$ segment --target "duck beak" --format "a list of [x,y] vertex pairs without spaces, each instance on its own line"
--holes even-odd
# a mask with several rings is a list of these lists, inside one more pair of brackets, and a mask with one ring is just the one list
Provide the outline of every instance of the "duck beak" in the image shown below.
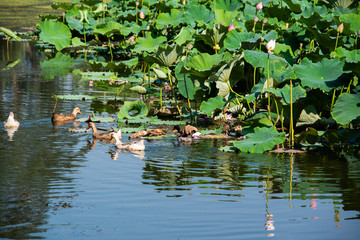
[[79,114],[83,114],[80,112],[79,110]]
[[87,131],[90,127],[90,126],[89,124],[88,127],[86,129]]

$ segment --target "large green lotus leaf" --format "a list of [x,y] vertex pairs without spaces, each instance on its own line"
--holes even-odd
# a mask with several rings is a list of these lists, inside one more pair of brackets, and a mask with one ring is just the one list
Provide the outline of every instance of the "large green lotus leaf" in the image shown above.
[[283,0],[288,6],[290,10],[296,13],[300,13],[302,10],[302,6],[304,1],[298,0]]
[[89,46],[89,45],[81,41],[81,39],[77,37],[73,37],[75,38],[72,38],[71,43],[72,41],[72,46],[77,47],[85,47]]
[[358,14],[352,13],[350,14],[345,14],[340,16],[340,21],[346,23],[350,24],[350,28],[356,35],[360,28],[360,15]]
[[224,47],[229,50],[231,51],[235,51],[241,48],[241,42],[246,42],[249,40],[253,39],[257,39],[261,36],[260,35],[252,33],[253,32],[238,32],[233,30],[229,32],[224,40]]
[[223,109],[223,108],[225,104],[225,99],[221,96],[219,95],[213,98],[210,98],[206,101],[202,102],[201,106],[200,107],[200,111],[206,112],[205,113],[209,116],[211,116],[212,112],[216,109]]
[[121,119],[125,118],[130,119],[136,119],[144,117],[146,117],[148,113],[148,109],[145,103],[141,101],[137,101],[131,102],[126,101],[124,104],[123,108],[122,106],[118,114],[118,118]]
[[319,62],[315,63],[311,62],[308,58],[304,58],[300,65],[295,65],[294,68],[296,76],[301,79],[302,85],[312,88],[318,88],[321,90],[329,91],[335,88],[342,86],[342,82],[338,78],[343,74],[348,72],[343,71],[343,67],[346,61],[340,61],[337,59],[324,59]]
[[120,29],[120,33],[125,36],[127,36],[132,33],[137,35],[142,29],[143,31],[146,26],[146,25],[141,26],[133,22],[129,23],[130,22],[126,21],[123,23],[123,27]]
[[182,21],[183,16],[183,12],[177,9],[171,9],[170,13],[165,13],[167,12],[162,13],[161,12],[156,20],[156,28],[158,29],[162,29],[166,26],[170,25],[174,26],[174,27],[179,25]]
[[65,75],[69,73],[72,66],[72,59],[69,55],[63,54],[59,51],[54,58],[44,61],[40,63],[41,71],[41,76],[46,79],[54,79],[55,76],[59,77]]
[[183,27],[180,31],[180,32],[175,38],[175,43],[177,43],[179,45],[183,45],[184,43],[191,42],[193,40],[193,36],[192,31],[193,29]]
[[[286,44],[277,43],[275,48],[274,51],[277,55],[279,55],[283,56],[286,60],[288,62],[292,65],[295,63],[294,59],[294,55],[291,46],[290,46]],[[273,39],[275,39],[274,37]]]
[[114,21],[110,21],[104,24],[100,24],[95,27],[94,32],[96,34],[106,35],[104,36],[110,36],[111,34],[118,33],[120,32],[122,25],[119,23]]
[[198,40],[203,40],[205,44],[207,44],[211,46],[212,47],[218,44],[222,45],[222,42],[225,37],[226,32],[227,34],[227,29],[223,27],[219,29],[217,29],[215,25],[214,26],[212,29],[208,29],[200,34],[194,34],[195,38]]
[[0,32],[4,32],[7,36],[13,38],[17,40],[18,40],[22,39],[19,37],[12,31],[11,30],[4,27],[0,27]]
[[[283,87],[284,88],[278,89],[280,88],[273,89],[275,88],[266,89],[266,91],[270,92],[277,96],[282,98],[283,100],[283,104],[286,105],[290,104],[290,85],[288,84]],[[300,98],[306,97],[306,90],[299,85],[295,87],[293,87],[292,92],[292,103],[294,103]]]
[[265,127],[262,128],[256,127],[253,133],[250,133],[246,135],[246,139],[245,139],[241,141],[236,141],[233,143],[236,148],[243,152],[256,153],[262,153],[269,150],[273,149],[275,145],[283,143],[285,140],[285,133],[283,132],[279,133],[274,127],[269,128]]
[[237,0],[215,0],[217,1],[212,1],[215,3],[215,7],[213,3],[213,6],[214,8],[223,10],[228,11],[237,11],[241,6],[242,8],[243,4]]
[[213,55],[211,55],[207,53],[201,53],[197,55],[196,55],[190,59],[185,68],[190,70],[191,74],[202,77],[208,77],[208,76],[213,68],[218,66],[223,59],[223,56],[219,54]]
[[220,9],[216,9],[215,12],[215,23],[225,24],[225,26],[227,26],[231,25],[236,16],[237,16],[238,12],[239,11],[228,11]]
[[137,40],[135,48],[134,47],[133,51],[139,53],[143,51],[152,52],[154,52],[156,48],[162,44],[164,42],[166,42],[167,38],[164,36],[156,36],[149,32],[147,32],[145,36],[146,37],[139,37]]
[[97,98],[95,96],[83,95],[56,95],[56,98],[64,100],[79,100],[83,101],[93,99]]
[[175,74],[178,81],[177,82],[177,86],[180,93],[180,94],[186,98],[188,98],[191,100],[195,99],[194,98],[195,87],[193,82],[191,79],[189,74],[180,73],[180,72],[184,65],[184,62],[182,61],[178,63],[175,69]]
[[145,61],[152,63],[156,63],[162,66],[170,67],[175,61],[179,60],[179,58],[182,52],[183,48],[180,46],[176,45],[172,47],[168,45],[164,47],[159,46],[156,51],[153,55],[149,55],[144,58]]
[[354,94],[345,93],[340,95],[340,96],[337,100],[333,108],[331,113],[336,122],[342,125],[347,125],[350,121],[360,117],[360,93]]
[[55,45],[55,48],[59,51],[66,47],[70,46],[71,37],[71,33],[69,28],[64,24],[60,22],[49,21],[47,20],[39,24],[39,28],[41,31],[40,36],[40,40],[50,43]]
[[194,5],[187,10],[184,16],[184,21],[193,26],[195,26],[197,22],[201,22],[206,23],[210,22],[213,18],[214,17],[213,13],[209,10],[203,5]]
[[344,58],[345,58],[345,61],[349,63],[356,63],[360,61],[360,49],[354,50],[349,51],[343,48],[344,47],[340,47],[336,49],[336,51],[331,53],[332,58],[333,57],[336,56],[341,59]]

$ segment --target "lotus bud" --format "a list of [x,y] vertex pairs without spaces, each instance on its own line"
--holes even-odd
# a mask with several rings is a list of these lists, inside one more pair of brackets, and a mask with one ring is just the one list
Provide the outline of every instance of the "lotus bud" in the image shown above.
[[286,23],[285,28],[288,29],[289,27],[289,23]]
[[270,55],[274,53],[270,51],[274,50],[275,46],[275,41],[276,40],[272,39],[267,43],[266,47],[268,51],[268,52]]
[[342,33],[344,28],[344,26],[342,22],[338,27],[337,30],[338,33]]
[[256,15],[254,18],[254,22],[260,21],[259,20],[257,16]]
[[300,45],[299,49],[302,50],[303,44],[304,43],[300,43]]
[[264,37],[260,37],[260,41],[261,43],[264,42]]
[[142,12],[144,11],[140,11],[139,17],[141,18],[139,19],[144,19],[145,17],[144,13]]
[[256,9],[259,11],[263,8],[263,4],[264,3],[260,2],[256,5]]
[[267,19],[263,19],[263,24],[266,24],[268,20]]
[[139,2],[137,0],[135,4],[136,6],[137,8],[139,6]]
[[228,29],[228,32],[235,29],[234,25],[232,24],[231,24]]
[[186,0],[183,0],[182,3],[184,5],[186,5]]
[[193,45],[189,43],[189,44],[186,45],[186,47],[189,51],[190,50],[193,48]]

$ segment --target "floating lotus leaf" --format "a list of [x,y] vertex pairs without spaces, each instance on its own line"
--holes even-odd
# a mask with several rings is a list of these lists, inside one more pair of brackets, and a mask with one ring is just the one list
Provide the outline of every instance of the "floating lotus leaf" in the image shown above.
[[151,124],[156,125],[165,125],[170,126],[181,125],[185,125],[186,123],[185,119],[184,121],[165,120],[163,120],[154,118],[151,122]]
[[[131,102],[126,101],[124,104],[123,108],[122,106],[118,114],[118,118],[121,119],[125,118],[130,119],[138,119],[144,117],[146,117],[148,113],[148,109],[145,103],[141,101],[137,101]],[[130,113],[134,112],[134,114],[132,114]]]
[[154,52],[158,46],[159,46],[165,42],[166,42],[167,38],[163,36],[156,36],[149,32],[147,32],[144,38],[141,38],[141,37],[137,39],[137,43],[134,49],[132,50],[135,52],[141,52],[145,51],[150,52]]
[[160,13],[157,19],[156,20],[156,28],[158,29],[162,29],[166,26],[170,25],[175,26],[177,26],[182,22],[183,14],[180,10],[176,9],[172,9],[171,8],[170,13]]
[[354,50],[349,51],[343,48],[344,47],[340,47],[336,49],[337,50],[330,55],[332,56],[336,56],[341,59],[344,58],[345,58],[345,61],[349,63],[355,63],[360,62],[360,49]]
[[21,59],[16,59],[18,60],[11,61],[8,63],[7,63],[5,67],[0,70],[2,71],[8,70],[14,67],[19,63],[21,62]]
[[50,43],[55,45],[56,50],[60,51],[64,48],[70,46],[71,37],[71,33],[69,27],[64,24],[60,22],[56,22],[47,20],[39,24],[39,28],[41,31],[40,36],[40,40]]
[[80,72],[81,78],[81,80],[88,81],[92,80],[95,81],[110,81],[113,79],[111,78],[116,78],[115,74],[112,72],[82,72],[81,74]]
[[184,16],[184,21],[193,26],[195,26],[197,22],[201,22],[206,23],[210,22],[213,18],[214,17],[213,13],[209,10],[203,5],[195,5],[191,7],[190,7]]
[[[113,122],[116,120],[112,117],[100,117],[92,116],[91,119],[93,121],[99,122],[98,121],[103,123],[108,122]],[[78,118],[77,121],[82,122],[86,122],[88,119],[88,117],[84,117],[86,118]]]
[[[290,85],[286,84],[283,88],[279,89],[280,88],[273,89],[275,88],[266,89],[266,91],[270,92],[277,96],[282,98],[284,106],[290,104]],[[300,98],[306,97],[306,90],[299,85],[295,87],[293,87],[292,92],[292,103],[294,103]]]
[[58,52],[54,58],[44,61],[40,63],[41,71],[41,76],[46,79],[54,79],[55,76],[59,77],[65,75],[69,73],[72,66],[72,59],[69,55]]
[[360,117],[360,93],[354,94],[345,93],[340,95],[340,96],[337,100],[332,110],[331,114],[338,124],[345,125],[349,123],[350,121]]
[[119,23],[114,21],[110,21],[104,24],[98,24],[94,30],[95,35],[96,34],[100,34],[105,36],[109,36],[112,34],[116,33],[120,33],[121,27],[123,26]]
[[340,21],[346,23],[350,24],[350,28],[356,35],[360,29],[360,15],[358,14],[352,13],[350,14],[345,14],[340,16]]
[[263,128],[256,127],[253,133],[250,133],[246,135],[246,139],[245,139],[241,141],[236,141],[234,142],[234,146],[243,152],[256,153],[262,153],[269,150],[273,149],[275,145],[283,143],[285,140],[285,133],[283,132],[278,132],[274,127],[268,128],[267,127]]
[[233,146],[224,146],[226,147],[221,147],[220,146],[219,151],[226,152],[236,152],[237,148]]
[[191,32],[192,29],[185,28],[183,27],[180,31],[180,32],[175,38],[175,42],[179,45],[183,45],[184,43],[191,42],[193,40],[193,36]]
[[294,68],[296,76],[301,79],[301,84],[308,87],[313,88],[318,88],[321,90],[329,91],[335,88],[342,86],[342,81],[338,78],[343,74],[348,72],[343,71],[343,67],[346,61],[340,61],[337,59],[324,59],[319,62],[315,63],[311,62],[308,58],[304,58],[300,65],[295,65]]
[[17,36],[14,32],[9,29],[2,27],[0,27],[0,32],[4,32],[7,36],[13,38],[17,40],[20,40],[21,38]]
[[219,96],[217,96],[213,98],[209,98],[208,101],[203,101],[200,107],[200,111],[204,112],[209,116],[211,116],[212,112],[216,109],[223,109],[223,108],[225,104],[225,99],[221,96],[217,95]]
[[97,98],[95,96],[83,95],[56,95],[56,98],[66,100],[79,100],[83,101],[93,99]]

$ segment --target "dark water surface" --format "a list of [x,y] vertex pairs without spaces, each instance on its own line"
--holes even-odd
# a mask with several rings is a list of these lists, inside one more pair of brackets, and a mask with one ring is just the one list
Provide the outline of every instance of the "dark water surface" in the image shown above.
[[[6,42],[1,40],[0,50],[0,94],[0,238],[5,239],[259,239],[267,238],[282,239],[360,239],[360,163],[358,159],[347,159],[338,157],[328,151],[293,156],[269,154],[238,154],[217,152],[218,142],[209,140],[196,142],[191,145],[179,144],[175,138],[147,141],[145,153],[116,151],[112,145],[99,143],[92,145],[91,133],[69,133],[67,128],[86,127],[84,123],[53,126],[50,119],[54,104],[51,94],[105,94],[90,90],[88,83],[80,81],[70,73],[49,80],[42,77],[43,73],[39,62],[48,61],[44,53],[40,53],[30,42],[10,42],[10,61],[21,60],[15,67],[3,70],[7,63]],[[57,112],[70,112],[76,106],[80,107],[85,117],[95,110],[90,101],[58,101]],[[11,110],[22,124],[14,134],[6,131],[2,124]],[[99,127],[110,128],[111,123],[102,123]],[[104,116],[116,116],[103,112]]]

